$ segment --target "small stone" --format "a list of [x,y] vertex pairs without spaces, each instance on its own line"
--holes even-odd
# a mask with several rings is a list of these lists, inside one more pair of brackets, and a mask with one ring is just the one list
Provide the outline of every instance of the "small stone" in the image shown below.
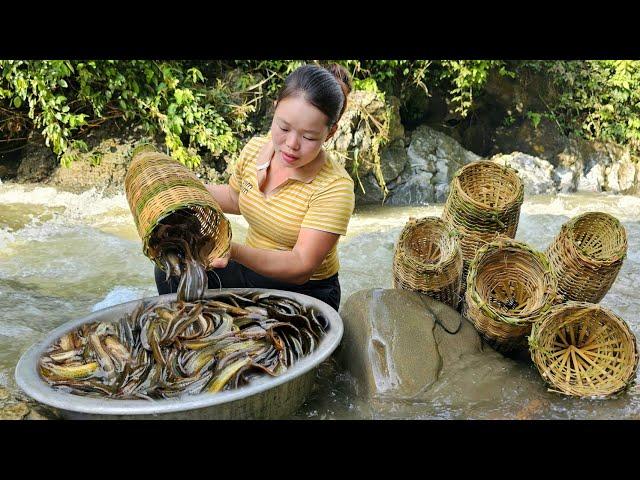
[[0,420],[20,420],[24,418],[28,414],[30,410],[28,406],[24,403],[18,403],[3,407],[0,411]]
[[35,410],[31,410],[25,419],[28,420],[48,420],[51,419],[43,415]]
[[530,420],[538,418],[544,411],[544,410],[549,408],[548,402],[544,401],[540,399],[533,399],[524,406],[516,415],[516,419],[521,420]]
[[9,398],[9,393],[4,387],[0,387],[0,400],[5,400]]

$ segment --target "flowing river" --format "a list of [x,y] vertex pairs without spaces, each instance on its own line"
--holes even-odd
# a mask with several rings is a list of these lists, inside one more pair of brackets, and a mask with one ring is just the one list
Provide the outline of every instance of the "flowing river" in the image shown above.
[[[74,194],[36,185],[0,184],[0,374],[0,385],[15,392],[14,368],[23,352],[58,325],[108,306],[157,294],[153,277],[153,264],[142,254],[141,245],[124,194],[108,198],[94,191]],[[319,367],[313,393],[292,419],[359,419],[382,418],[432,419],[436,418],[471,419],[516,418],[567,419],[640,418],[640,389],[635,385],[617,398],[601,400],[567,398],[547,391],[532,362],[512,360],[492,352],[479,358],[470,357],[461,359],[467,364],[457,374],[433,386],[428,400],[396,402],[373,406],[358,398],[356,381],[331,359]],[[628,255],[615,283],[601,303],[626,320],[637,337],[640,333],[640,296],[637,291],[640,280],[640,197],[592,193],[525,197],[516,238],[544,250],[564,223],[573,216],[588,211],[603,211],[618,217],[628,231]],[[357,209],[350,223],[348,235],[340,240],[342,303],[357,290],[372,288],[391,288],[391,269],[394,245],[408,218],[442,214],[443,204],[417,207],[365,207]],[[248,226],[241,217],[230,215],[234,240],[243,241]]]

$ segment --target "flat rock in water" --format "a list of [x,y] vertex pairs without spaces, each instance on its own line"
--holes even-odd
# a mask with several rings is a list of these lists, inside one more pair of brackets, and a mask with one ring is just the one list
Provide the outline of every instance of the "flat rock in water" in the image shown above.
[[451,368],[462,355],[482,352],[482,342],[474,327],[449,306],[419,293],[397,289],[371,289],[357,292],[348,299],[341,310],[345,330],[339,355],[341,361],[358,381],[359,394],[371,397],[413,398],[426,390],[439,379],[442,372]]
[[526,353],[520,358],[506,357],[484,344],[472,324],[447,305],[419,293],[396,289],[370,289],[357,292],[347,299],[340,311],[344,324],[344,336],[336,357],[355,380],[354,404],[364,418],[405,419],[440,418],[455,419],[528,419],[549,418],[553,413],[548,411],[557,395],[548,391],[537,370]]

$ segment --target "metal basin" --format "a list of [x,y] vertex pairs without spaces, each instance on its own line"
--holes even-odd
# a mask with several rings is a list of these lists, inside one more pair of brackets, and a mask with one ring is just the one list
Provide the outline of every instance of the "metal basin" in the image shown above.
[[[182,398],[149,401],[141,400],[122,400],[79,396],[55,390],[41,378],[37,370],[38,359],[57,338],[85,323],[96,322],[111,322],[119,320],[124,314],[132,311],[139,300],[125,303],[104,309],[80,319],[70,321],[51,331],[44,339],[30,347],[21,357],[16,367],[15,374],[18,386],[31,398],[54,409],[62,418],[75,419],[276,419],[292,414],[302,405],[314,382],[315,370],[339,346],[343,333],[343,323],[338,313],[324,302],[302,294],[277,290],[261,289],[233,288],[207,291],[204,298],[214,298],[226,292],[242,294],[248,292],[269,292],[290,298],[305,306],[311,306],[323,314],[330,324],[328,330],[312,354],[299,360],[281,376],[256,379],[246,386],[227,391],[186,396]],[[158,302],[176,299],[176,293],[143,299],[148,302]]]

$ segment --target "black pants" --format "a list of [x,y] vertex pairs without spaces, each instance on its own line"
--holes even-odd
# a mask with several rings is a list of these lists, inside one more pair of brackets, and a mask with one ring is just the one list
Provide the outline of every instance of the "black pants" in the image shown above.
[[[276,289],[300,293],[316,298],[328,304],[337,311],[339,307],[341,295],[341,289],[337,273],[329,278],[320,280],[311,280],[302,285],[298,285],[282,282],[259,274],[232,260],[225,268],[208,271],[208,289],[227,288],[261,288]],[[155,265],[155,280],[159,294],[175,293],[180,279],[174,276],[170,277],[168,281],[164,280],[167,274]]]

